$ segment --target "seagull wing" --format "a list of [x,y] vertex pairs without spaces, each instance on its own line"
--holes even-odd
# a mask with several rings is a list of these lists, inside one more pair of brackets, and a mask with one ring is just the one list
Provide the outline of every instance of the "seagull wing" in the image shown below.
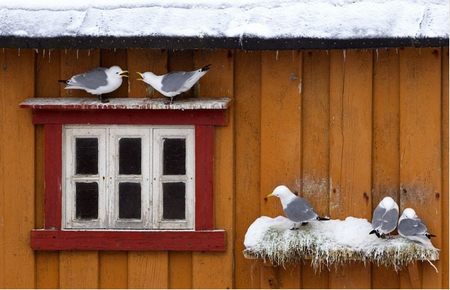
[[183,87],[183,85],[197,72],[195,71],[192,71],[188,72],[172,72],[167,74],[163,76],[161,83],[162,85],[161,89],[166,92],[176,92],[180,91]]
[[372,219],[372,228],[375,229],[379,229],[382,225],[383,221],[383,217],[386,212],[385,208],[381,207],[382,206],[377,206],[374,211]]
[[427,232],[427,228],[423,222],[419,219],[410,219],[406,218],[402,220],[401,220],[399,224],[398,225],[398,230],[402,235],[407,236],[423,235]]
[[74,86],[89,89],[96,89],[102,86],[108,85],[107,84],[107,79],[106,68],[102,68],[100,67],[90,71],[80,74],[74,76],[68,81],[68,85],[70,86]]
[[396,228],[398,220],[398,209],[394,208],[391,209],[387,211],[386,211],[383,217],[381,229],[384,233],[389,233],[393,231]]
[[318,215],[317,214],[314,210],[312,206],[308,203],[308,201],[302,198],[299,197],[288,203],[284,211],[287,217],[291,220],[295,222],[302,222],[311,220],[316,219]]

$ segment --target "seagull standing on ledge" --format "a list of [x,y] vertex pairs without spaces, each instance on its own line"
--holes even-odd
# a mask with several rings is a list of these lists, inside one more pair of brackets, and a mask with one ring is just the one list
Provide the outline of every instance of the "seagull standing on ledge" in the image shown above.
[[398,227],[398,231],[400,235],[410,240],[418,242],[426,246],[430,247],[434,247],[431,242],[431,237],[435,237],[435,235],[429,233],[426,226],[418,216],[417,216],[415,211],[411,208],[405,208],[399,220]]
[[383,198],[383,199],[378,205],[375,209],[373,214],[372,221],[372,226],[373,230],[368,234],[375,234],[379,238],[384,238],[386,234],[388,234],[395,230],[397,224],[399,213],[399,208],[397,204],[391,197],[388,196]]
[[326,217],[320,217],[306,199],[297,196],[292,192],[284,185],[281,185],[276,187],[272,193],[266,196],[270,197],[274,196],[279,198],[280,200],[285,214],[288,219],[294,222],[294,227],[291,229],[298,229],[298,226],[307,224],[309,221],[322,220],[330,220]]
[[200,78],[204,76],[209,69],[211,65],[209,64],[199,69],[192,71],[171,72],[163,75],[156,75],[151,72],[137,73],[141,78],[137,79],[142,81],[149,85],[166,97],[170,98],[170,104],[172,104],[174,97],[180,94],[189,90]]
[[129,71],[124,71],[118,66],[114,66],[107,68],[99,67],[84,73],[78,74],[73,76],[67,80],[60,80],[58,81],[64,83],[67,85],[64,89],[79,89],[84,90],[89,93],[98,96],[99,100],[103,103],[110,102],[107,98],[102,97],[102,93],[103,94],[109,93],[114,91],[120,87],[122,83],[122,77],[129,77],[125,74]]

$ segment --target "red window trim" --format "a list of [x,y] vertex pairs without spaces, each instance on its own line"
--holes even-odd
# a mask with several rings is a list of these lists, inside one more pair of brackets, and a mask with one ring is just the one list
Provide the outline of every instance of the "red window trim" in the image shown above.
[[[225,239],[225,230],[214,230],[213,195],[213,164],[214,142],[214,125],[227,125],[227,111],[223,109],[177,110],[132,109],[88,108],[82,106],[66,108],[55,106],[37,106],[21,105],[24,107],[33,109],[33,124],[44,124],[45,155],[44,159],[45,173],[45,214],[44,229],[31,230],[31,247],[35,250],[153,250],[222,251],[226,250]],[[114,124],[183,125],[195,125],[195,168],[196,174],[195,197],[195,231],[135,231],[107,230],[103,231],[93,230],[61,230],[62,204],[62,129],[64,124]]]

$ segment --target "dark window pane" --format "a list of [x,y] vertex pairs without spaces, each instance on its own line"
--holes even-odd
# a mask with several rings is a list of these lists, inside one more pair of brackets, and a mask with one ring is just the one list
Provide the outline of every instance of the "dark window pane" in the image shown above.
[[98,174],[98,138],[76,138],[76,174]]
[[186,144],[185,139],[173,139],[165,138],[163,142],[163,175],[182,175],[186,174],[186,170],[185,166],[186,160]]
[[141,219],[141,188],[140,183],[130,183],[119,183],[119,219]]
[[96,182],[86,183],[76,182],[76,219],[98,219],[98,185]]
[[167,220],[168,219],[185,219],[185,183],[181,182],[176,183],[163,183],[163,219]]
[[141,174],[141,138],[121,138],[119,142],[119,174]]

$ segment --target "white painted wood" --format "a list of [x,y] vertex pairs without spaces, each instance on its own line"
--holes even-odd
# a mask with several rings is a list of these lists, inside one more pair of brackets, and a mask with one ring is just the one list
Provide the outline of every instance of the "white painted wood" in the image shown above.
[[[106,225],[106,207],[105,198],[107,190],[107,185],[105,181],[106,177],[106,156],[105,151],[101,149],[106,147],[106,134],[105,130],[93,127],[91,128],[87,127],[83,128],[77,127],[66,127],[63,131],[63,193],[62,201],[63,207],[63,212],[62,216],[63,220],[62,225],[66,228],[104,228]],[[98,219],[88,220],[76,219],[75,182],[97,182],[99,191],[98,202]],[[75,171],[75,144],[76,138],[97,138],[99,147],[98,156],[98,174],[94,175],[77,175]]]
[[[153,221],[155,227],[161,229],[193,229],[195,218],[195,162],[194,158],[195,154],[195,133],[194,128],[176,129],[163,128],[159,129],[154,129],[153,139],[154,159],[153,192],[154,190]],[[163,182],[184,182],[186,191],[185,195],[186,215],[186,220],[163,220]],[[163,142],[164,138],[181,138],[186,140],[186,175],[163,175]]]
[[[63,222],[63,228],[96,229],[193,229],[195,220],[195,130],[193,126],[156,126],[138,125],[134,126],[124,125],[66,125],[63,130]],[[99,218],[95,220],[77,220],[75,216],[75,185],[76,181],[99,182]],[[186,220],[162,220],[162,182],[181,182],[186,183]],[[76,137],[96,137],[99,141],[99,175],[75,175],[75,141]],[[186,140],[186,175],[180,175],[166,176],[162,175],[162,165],[163,159],[162,142],[163,138],[182,138]],[[141,219],[119,219],[119,203],[118,186],[119,182],[139,182],[141,186]],[[141,175],[119,175],[119,142],[120,138],[141,138]]]

